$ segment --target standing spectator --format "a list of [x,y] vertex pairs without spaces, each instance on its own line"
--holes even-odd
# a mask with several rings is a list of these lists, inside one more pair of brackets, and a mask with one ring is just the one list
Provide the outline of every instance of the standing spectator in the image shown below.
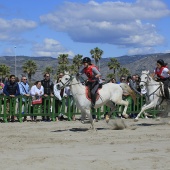
[[[136,75],[132,75],[131,79],[130,77],[129,80],[129,85],[132,90],[137,94],[141,96],[142,96],[142,93],[137,90],[137,84],[136,79]],[[135,111],[136,109],[135,104],[134,106],[134,102],[133,99],[131,104],[132,108],[132,111]],[[130,117],[133,118],[135,118],[137,114],[138,113],[132,113]],[[139,102],[141,99],[142,98],[139,98]]]
[[129,86],[130,82],[132,79],[131,75],[128,76],[126,81]]
[[[22,76],[21,81],[19,84],[20,93],[22,96],[26,96],[26,97],[30,96],[30,88],[28,82],[27,84],[27,80],[26,76]],[[26,110],[29,108],[24,109],[27,105],[27,98],[22,98],[22,112],[23,114],[25,109]],[[24,115],[24,120],[22,121],[26,121],[27,119],[26,115],[25,117]]]
[[15,82],[19,83],[20,81],[18,77],[15,77]]
[[122,75],[120,78],[120,83],[126,83],[126,77]]
[[9,81],[9,78],[6,76],[4,80],[4,84],[7,84],[5,83]]
[[[41,83],[44,88],[44,97],[53,96],[53,88],[54,84],[53,83],[50,79],[50,75],[49,73],[45,73],[44,75],[44,79],[40,81],[42,82]],[[48,107],[51,103],[51,99],[50,97],[47,101],[46,99],[46,112],[48,112],[48,108],[47,105]],[[49,116],[45,117],[46,116],[42,116],[42,121],[50,121],[50,120]],[[43,97],[43,100],[42,105],[44,111],[44,103],[45,99]]]
[[[9,81],[7,81],[4,87],[3,93],[7,96],[11,97],[9,98],[14,98],[20,94],[19,87],[18,83],[15,81],[15,75],[10,75],[10,77]],[[7,113],[9,113],[10,109],[9,111],[10,107],[9,109],[10,105],[9,107],[10,101],[10,99],[7,99],[7,106],[6,110],[7,108]],[[14,116],[11,116],[11,121],[13,122],[15,121]],[[10,121],[10,116],[9,119]]]
[[[3,113],[4,111],[4,105],[3,107],[4,102],[3,95],[4,95],[3,91],[4,87],[4,85],[2,81],[2,79],[0,79],[0,91],[1,99],[0,97],[1,102],[0,113]],[[1,119],[1,121],[2,121],[2,120]]]
[[56,84],[59,83],[64,75],[65,74],[61,72],[60,74],[59,72],[59,75],[55,85],[54,86],[54,94],[57,98],[55,104],[55,112],[58,112],[59,110],[60,113],[58,118],[55,119],[58,120],[58,119],[62,121],[63,119],[64,121],[64,116],[61,112],[62,108],[62,98],[68,95],[65,93],[65,88],[62,89],[58,91],[56,87]]
[[140,76],[137,74],[135,75],[136,79],[136,88],[138,92],[141,92],[140,83]]
[[142,95],[137,89],[136,75],[133,75],[131,79],[129,79],[129,85],[132,90],[136,92],[135,93],[139,94],[141,96]]
[[108,81],[111,83],[117,83],[115,78],[112,78]]
[[[16,100],[15,112],[18,113],[19,105],[19,101],[17,97]],[[17,77],[15,77],[15,82],[19,84],[20,82],[19,78]]]
[[[43,96],[41,95],[44,95],[44,88],[41,84],[41,81],[37,81],[36,80],[35,85],[32,86],[30,91],[30,95],[33,97],[33,101],[34,99],[38,99]],[[31,121],[33,121],[33,118],[35,122],[36,120],[36,116],[32,117],[31,115]]]
[[3,94],[4,84],[2,81],[2,79],[0,79],[0,95],[2,95]]

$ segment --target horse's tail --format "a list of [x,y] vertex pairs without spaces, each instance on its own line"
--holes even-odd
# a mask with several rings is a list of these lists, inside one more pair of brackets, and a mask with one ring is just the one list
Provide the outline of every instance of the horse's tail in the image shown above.
[[131,96],[134,102],[135,105],[136,103],[136,95],[134,91],[130,88],[128,84],[124,83],[120,83],[120,87],[122,88],[123,92],[124,95],[128,95],[127,94]]

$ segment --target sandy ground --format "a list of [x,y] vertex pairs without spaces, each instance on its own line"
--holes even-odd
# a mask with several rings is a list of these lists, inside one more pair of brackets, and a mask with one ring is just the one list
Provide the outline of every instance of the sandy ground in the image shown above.
[[89,130],[90,124],[86,123],[82,124],[78,121],[41,122],[7,123],[0,123],[1,128],[0,129],[0,169],[7,170],[135,170],[133,169],[142,170],[170,170],[170,117],[158,120],[152,119],[141,119],[137,122],[135,122],[131,119],[124,120],[127,127],[122,130],[116,130],[116,124],[121,124],[121,128],[123,125],[121,119],[111,120],[108,125],[104,120],[94,123],[98,131]]

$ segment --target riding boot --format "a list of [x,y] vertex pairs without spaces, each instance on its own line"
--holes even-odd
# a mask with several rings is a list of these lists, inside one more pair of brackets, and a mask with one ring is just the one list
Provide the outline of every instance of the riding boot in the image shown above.
[[165,97],[168,101],[170,101],[169,95],[169,91],[168,88],[166,88],[164,89]]
[[96,94],[91,94],[91,108],[94,109],[96,100]]

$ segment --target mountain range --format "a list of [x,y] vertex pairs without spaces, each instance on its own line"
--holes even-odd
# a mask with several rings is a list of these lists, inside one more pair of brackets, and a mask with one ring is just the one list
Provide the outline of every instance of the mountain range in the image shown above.
[[[117,57],[116,58],[122,67],[124,67],[128,69],[132,75],[134,74],[138,74],[140,75],[142,70],[148,70],[151,72],[153,72],[156,66],[156,61],[159,59],[163,59],[165,62],[170,64],[170,53],[157,53],[153,54],[139,55],[127,56],[129,55]],[[39,80],[43,79],[43,74],[42,74],[46,67],[49,66],[53,67],[54,71],[54,74],[57,69],[58,64],[58,60],[57,58],[47,57],[38,57],[20,56],[16,56],[16,68],[17,72],[16,76],[20,78],[23,73],[22,71],[22,67],[24,63],[28,60],[33,60],[37,65],[37,72],[32,77],[33,80]],[[4,64],[10,67],[10,71],[13,75],[15,71],[15,57],[13,56],[3,56],[1,57],[0,58],[0,64]],[[109,61],[110,63],[110,58],[101,58],[100,63],[100,69],[103,77],[105,78],[108,73],[112,73],[112,70],[109,70],[107,65]],[[70,64],[72,63],[72,59],[69,59]]]

